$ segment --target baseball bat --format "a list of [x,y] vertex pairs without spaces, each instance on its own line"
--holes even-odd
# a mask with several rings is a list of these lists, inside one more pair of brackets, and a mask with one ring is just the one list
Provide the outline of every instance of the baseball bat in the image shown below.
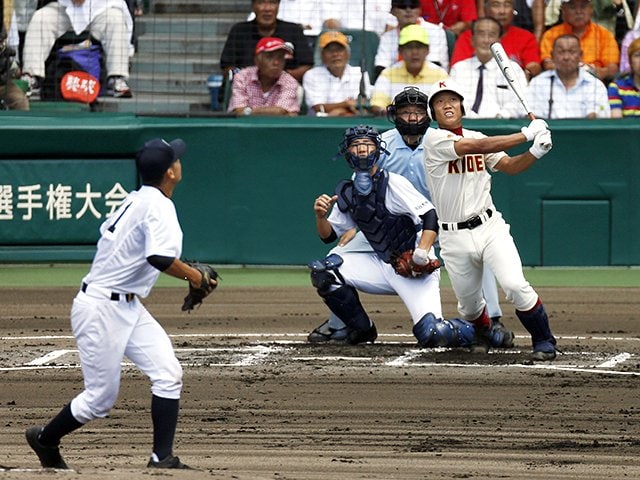
[[494,42],[490,47],[493,56],[509,86],[524,108],[530,120],[534,120],[535,117],[525,97],[523,88],[517,78],[513,74],[511,63],[502,45],[498,42]]

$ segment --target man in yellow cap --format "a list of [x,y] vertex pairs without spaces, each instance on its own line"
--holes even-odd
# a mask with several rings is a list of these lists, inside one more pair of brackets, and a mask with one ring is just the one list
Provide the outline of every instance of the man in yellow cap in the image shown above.
[[393,98],[407,86],[414,86],[423,91],[428,91],[435,82],[447,78],[447,71],[435,64],[426,60],[429,50],[429,40],[427,32],[420,26],[416,24],[405,26],[400,32],[398,44],[402,60],[383,70],[376,81],[371,100],[371,109],[374,114],[383,115],[386,111],[386,106],[390,104]]
[[[368,74],[349,64],[350,54],[349,40],[342,32],[330,30],[323,33],[318,39],[318,44],[321,51],[322,65],[313,68],[305,73],[303,80],[303,86],[305,94],[305,101],[310,115],[325,116],[354,116],[358,111],[358,97],[362,96],[368,99],[371,93],[371,86]],[[361,92],[361,78],[363,82],[363,91]]]

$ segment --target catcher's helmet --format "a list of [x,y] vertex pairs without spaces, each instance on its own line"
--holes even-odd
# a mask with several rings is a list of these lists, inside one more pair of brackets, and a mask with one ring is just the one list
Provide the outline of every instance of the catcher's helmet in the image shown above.
[[[358,126],[347,128],[344,133],[343,139],[340,145],[339,155],[343,155],[346,160],[353,169],[368,172],[377,162],[382,151],[386,152],[381,136],[376,128],[365,125],[358,125]],[[374,152],[364,158],[357,157],[348,151],[349,147],[356,139],[366,138],[373,141],[376,147]]]
[[465,111],[463,103],[464,98],[458,85],[451,79],[446,79],[439,81],[435,82],[432,87],[429,94],[429,105],[431,113],[431,117],[435,119],[435,112],[433,106],[433,101],[435,96],[441,92],[447,91],[456,94],[460,98],[462,115],[465,116]]
[[[394,123],[401,135],[424,135],[430,123],[430,118],[428,114],[429,105],[427,95],[422,92],[417,88],[412,86],[408,86],[401,92],[396,95],[391,105],[387,106],[387,117],[390,122]],[[415,105],[423,107],[427,113],[425,118],[417,122],[411,123],[405,121],[397,117],[397,108],[406,105]]]

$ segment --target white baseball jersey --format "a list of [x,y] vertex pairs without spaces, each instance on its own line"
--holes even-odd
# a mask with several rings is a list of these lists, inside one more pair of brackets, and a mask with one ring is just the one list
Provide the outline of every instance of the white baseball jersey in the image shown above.
[[157,188],[143,185],[138,191],[131,192],[116,212],[107,219],[100,227],[101,238],[98,242],[97,251],[89,273],[83,280],[87,284],[108,288],[114,292],[133,293],[143,298],[147,296],[161,272],[147,262],[147,257],[154,255],[179,258],[181,254],[183,233],[179,224],[174,203]]
[[489,168],[495,171],[494,166],[507,153],[503,152],[491,154],[470,154],[459,158],[455,151],[454,143],[463,137],[484,139],[485,135],[479,132],[463,129],[462,137],[446,129],[428,129],[423,141],[425,148],[424,158],[428,187],[441,222],[460,222],[481,214],[489,208],[495,209],[490,193],[491,177],[487,170]]
[[[442,256],[458,301],[458,310],[464,319],[471,321],[477,319],[486,305],[482,290],[483,267],[485,263],[494,273],[509,301],[513,302],[518,310],[527,311],[536,304],[538,296],[523,276],[521,260],[507,224],[493,204],[490,192],[491,177],[487,169],[495,170],[495,166],[506,153],[500,152],[489,154],[469,154],[459,157],[455,151],[454,144],[462,138],[485,138],[483,133],[462,129],[462,136],[445,129],[429,129],[423,142],[425,147],[424,158],[428,185],[441,224],[464,222],[475,216],[482,216],[482,223],[471,228],[440,229],[439,237]],[[492,216],[486,214],[487,209],[492,209]]]

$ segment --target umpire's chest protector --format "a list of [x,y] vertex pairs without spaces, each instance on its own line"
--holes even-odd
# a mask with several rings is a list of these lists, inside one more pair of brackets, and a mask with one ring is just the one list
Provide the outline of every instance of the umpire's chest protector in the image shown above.
[[351,180],[345,180],[338,185],[336,191],[338,198],[337,204],[340,211],[350,213],[359,228],[363,233],[376,253],[384,262],[389,263],[391,258],[414,248],[416,240],[416,226],[409,215],[399,215],[393,214],[385,207],[385,200],[389,179],[387,172],[381,169],[374,177],[372,191],[367,195],[362,195],[357,192]]

